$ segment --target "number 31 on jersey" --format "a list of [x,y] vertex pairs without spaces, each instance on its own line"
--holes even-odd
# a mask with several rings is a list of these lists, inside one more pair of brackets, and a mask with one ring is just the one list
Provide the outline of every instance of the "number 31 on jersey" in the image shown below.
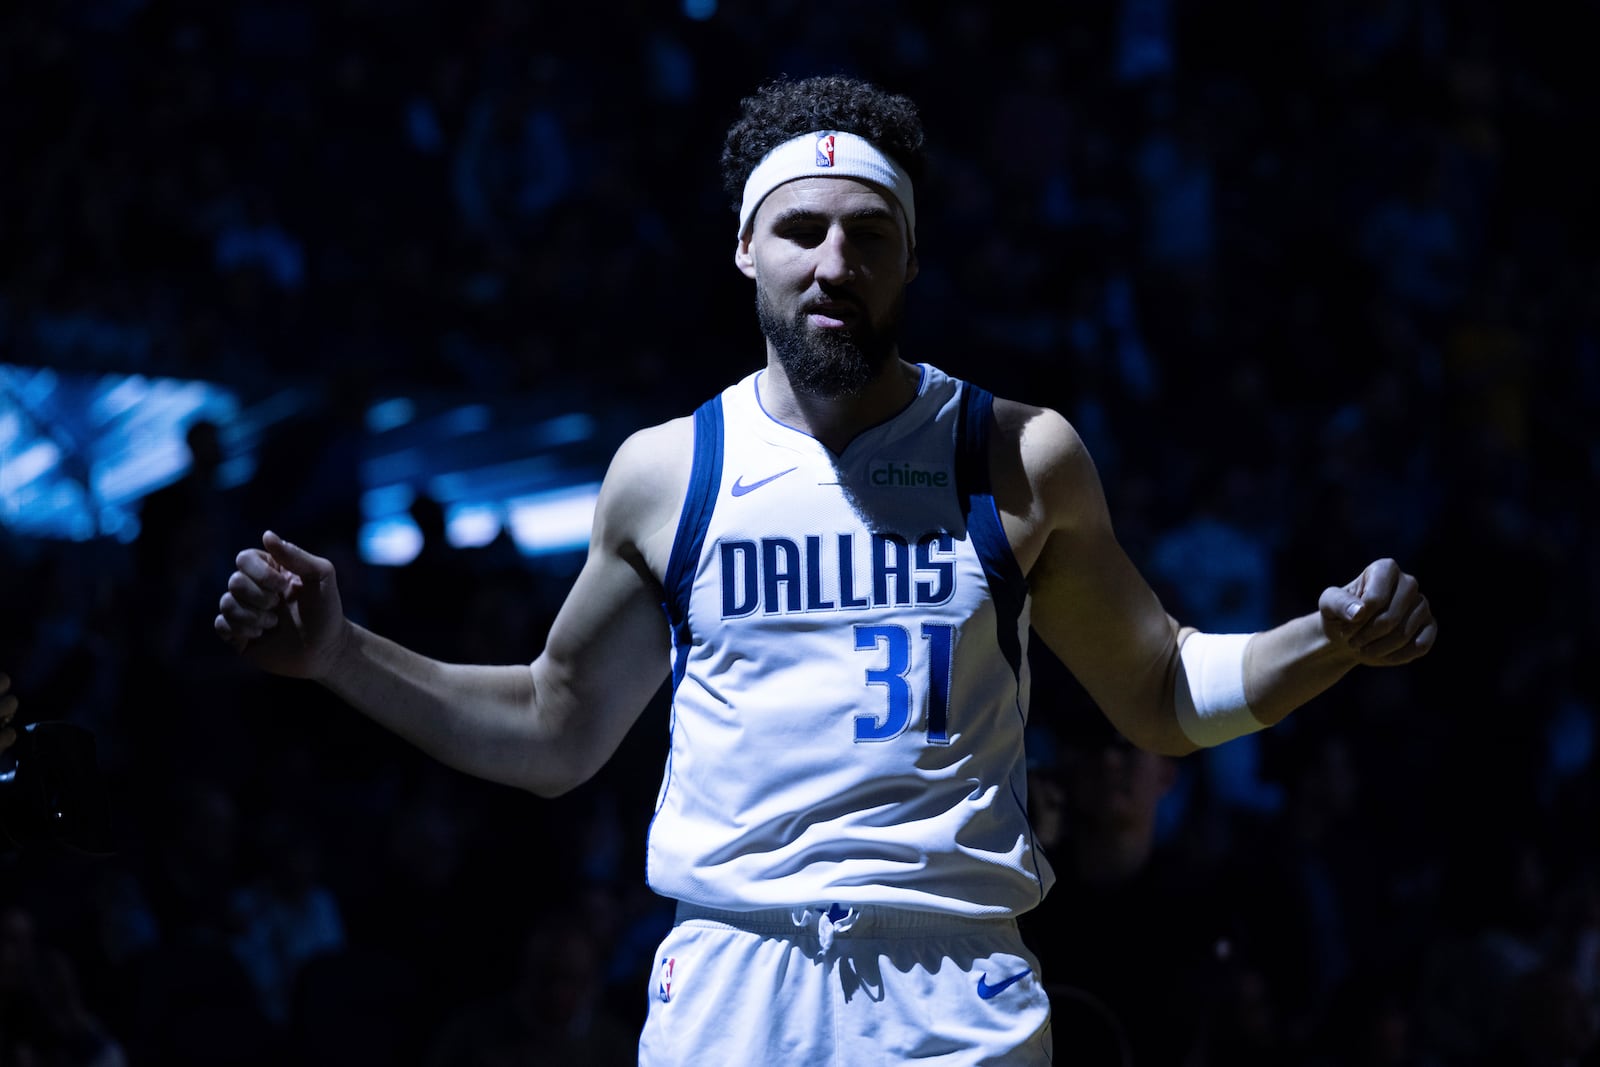
[[[855,717],[853,738],[858,742],[886,741],[899,736],[910,725],[914,699],[910,674],[912,666],[912,633],[902,625],[861,625],[854,626],[855,648],[858,652],[880,652],[880,664],[865,669],[865,684],[885,688],[887,707],[884,715],[862,714]],[[927,696],[927,741],[932,744],[949,744],[947,721],[955,627],[949,624],[922,623],[919,638],[926,643],[928,667],[924,683]]]

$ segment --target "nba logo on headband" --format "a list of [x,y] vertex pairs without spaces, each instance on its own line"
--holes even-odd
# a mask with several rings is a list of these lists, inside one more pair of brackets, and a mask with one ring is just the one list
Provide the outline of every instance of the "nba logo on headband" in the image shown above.
[[835,136],[830,133],[819,137],[816,142],[816,157],[815,162],[817,167],[830,167],[834,166]]

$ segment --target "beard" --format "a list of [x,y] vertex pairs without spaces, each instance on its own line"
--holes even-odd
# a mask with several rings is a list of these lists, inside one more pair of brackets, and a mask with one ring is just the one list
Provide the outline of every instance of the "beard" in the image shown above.
[[903,297],[898,299],[883,323],[871,323],[863,317],[856,325],[842,329],[817,330],[809,327],[804,309],[785,320],[771,305],[763,288],[758,285],[756,296],[758,322],[795,392],[830,400],[860,391],[875,379],[895,356]]

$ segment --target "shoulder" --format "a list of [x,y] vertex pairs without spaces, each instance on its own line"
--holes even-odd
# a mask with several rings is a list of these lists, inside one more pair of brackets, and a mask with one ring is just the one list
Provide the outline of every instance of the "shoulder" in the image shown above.
[[1025,477],[1033,485],[1084,472],[1085,467],[1092,467],[1092,460],[1081,436],[1065,417],[1051,408],[996,397],[993,408],[995,429],[992,458],[999,466],[1009,460],[1015,469],[1014,474]]
[[989,457],[994,497],[1013,550],[1025,573],[1030,571],[1048,539],[1055,531],[1075,529],[1105,519],[1105,502],[1098,475],[1085,443],[1070,422],[1054,409],[996,397],[994,404],[994,424]]
[[687,465],[693,453],[694,435],[694,416],[683,416],[632,432],[619,446],[609,466],[607,479],[632,487],[637,483],[668,474],[680,464],[686,480],[688,472]]
[[694,420],[690,415],[635,431],[626,438],[615,452],[606,472],[601,494],[602,505],[633,511],[650,511],[663,499],[678,503],[687,488],[694,446]]
[[651,565],[651,569],[661,574],[688,487],[694,450],[694,417],[684,416],[630,433],[615,452],[607,470],[596,507],[593,539],[602,546],[638,551]]

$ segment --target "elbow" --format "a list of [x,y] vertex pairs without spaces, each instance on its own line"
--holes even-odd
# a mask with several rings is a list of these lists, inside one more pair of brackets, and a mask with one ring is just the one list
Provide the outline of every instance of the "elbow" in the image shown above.
[[1171,758],[1182,758],[1199,751],[1200,747],[1178,733],[1177,736],[1165,736],[1145,741],[1134,741],[1135,746],[1151,753]]
[[1200,748],[1181,731],[1174,715],[1171,721],[1152,725],[1144,728],[1124,730],[1124,736],[1136,748],[1157,755],[1174,758],[1181,758],[1196,752]]
[[547,799],[555,799],[571,792],[591,779],[598,770],[600,765],[580,746],[560,745],[545,749],[520,767],[512,784],[536,796]]
[[1176,711],[1169,705],[1150,701],[1138,714],[1126,708],[1119,714],[1108,714],[1108,718],[1128,742],[1138,749],[1161,756],[1179,758],[1192,754],[1202,747],[1189,738],[1180,725]]
[[556,799],[571,792],[587,779],[573,776],[563,776],[561,777],[543,777],[535,780],[518,783],[523,790],[543,799]]
[[509,784],[543,799],[554,799],[570,793],[592,776],[588,773],[580,771],[564,761],[543,760],[536,765],[523,765],[507,780]]

